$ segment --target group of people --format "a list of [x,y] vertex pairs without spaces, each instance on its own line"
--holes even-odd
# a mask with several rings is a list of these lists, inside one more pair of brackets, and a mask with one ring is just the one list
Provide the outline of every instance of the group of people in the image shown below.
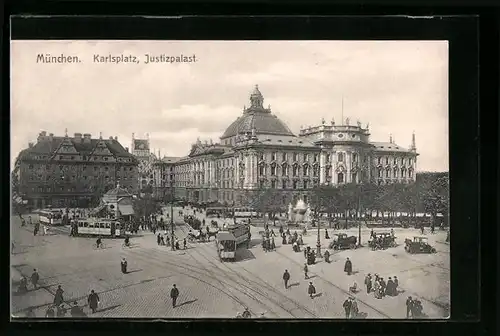
[[[289,283],[291,276],[288,270],[286,269],[283,274],[282,278],[284,282],[285,289],[287,289],[290,287]],[[309,282],[309,287],[308,285],[307,294],[311,297],[309,298],[314,298],[316,294],[316,289],[312,282]],[[304,265],[304,269],[305,279],[308,280],[309,278],[308,273],[308,269],[307,264]]]
[[[20,279],[19,283],[18,290],[19,293],[23,293],[28,291],[28,280],[24,276]],[[40,277],[36,269],[34,269],[32,274],[30,278],[34,290],[36,290],[38,287],[38,282],[40,278]]]
[[375,273],[373,278],[369,272],[365,278],[366,291],[369,295],[372,291],[376,299],[381,299],[385,296],[397,296],[398,294],[399,279],[395,275],[393,280],[392,276],[388,278],[387,283],[384,278]]
[[[180,243],[178,238],[174,235],[171,241],[171,239],[166,232],[164,236],[160,233],[158,233],[157,236],[157,242],[158,246],[171,246],[172,243],[175,250],[180,250]],[[185,237],[183,240],[183,248],[187,250],[187,240]],[[165,239],[166,236],[166,241]]]
[[406,317],[409,318],[417,318],[424,317],[423,308],[421,301],[415,298],[414,300],[411,296],[409,296],[406,301],[406,305],[407,309],[406,310]]

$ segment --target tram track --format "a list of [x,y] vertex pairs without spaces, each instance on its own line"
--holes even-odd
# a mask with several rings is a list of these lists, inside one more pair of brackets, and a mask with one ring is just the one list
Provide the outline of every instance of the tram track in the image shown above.
[[[134,251],[133,253],[127,254],[132,258],[136,257],[149,263],[159,267],[165,267],[166,264],[177,273],[194,279],[208,285],[224,294],[232,299],[243,307],[247,305],[240,299],[232,293],[225,289],[230,288],[234,291],[237,291],[238,293],[246,296],[264,306],[271,308],[270,307],[254,296],[242,291],[235,286],[226,281],[220,280],[214,273],[210,272],[205,268],[202,268],[192,265],[187,266],[186,264],[181,265],[161,259],[157,257],[153,257],[151,254],[143,253],[146,251]],[[221,286],[216,286],[212,283],[206,281],[202,278],[208,278],[218,282]]]
[[[282,309],[295,318],[303,318],[308,316],[297,316],[293,311],[298,309],[305,312],[313,317],[318,317],[306,307],[297,303],[296,301],[292,300],[278,291],[273,287],[270,286],[266,283],[260,283],[247,277],[243,276],[225,264],[218,265],[209,260],[208,258],[204,257],[208,263],[219,269],[230,279],[236,283],[238,282],[235,277],[248,284],[249,286],[239,283],[240,285],[245,287],[251,290],[259,295],[264,297],[271,302]],[[289,302],[296,306],[295,308],[287,308],[283,302],[282,304],[283,299],[285,302]],[[257,289],[263,286],[269,291],[267,292]],[[277,299],[270,299],[270,293],[277,297]],[[225,272],[223,268],[228,269]],[[229,276],[228,273],[229,273],[234,276]],[[248,287],[250,286],[257,286],[255,287]]]
[[[215,263],[209,259],[203,254],[196,251],[203,258],[210,264],[214,267],[224,272],[224,268],[228,270],[232,274],[243,281],[251,285],[256,285],[258,289],[262,285],[270,291],[267,293],[260,291],[255,288],[244,285],[240,283],[240,285],[244,286],[264,297],[265,297],[279,307],[288,313],[293,317],[298,318],[304,318],[304,316],[295,316],[292,310],[301,310],[306,313],[312,317],[317,317],[316,314],[303,305],[292,299],[280,292],[263,280],[257,276],[255,276],[263,282],[261,283],[253,280],[240,274],[223,262],[220,264]],[[279,297],[277,300],[284,300],[289,302],[293,304],[297,308],[290,309],[285,307],[280,301],[272,300],[269,297],[269,292]],[[237,284],[238,282],[235,278],[228,277]],[[208,251],[201,245],[199,245],[199,248],[205,251]],[[227,276],[227,272],[223,274]],[[248,273],[252,274],[251,272],[247,271]],[[186,232],[181,229],[184,233]]]

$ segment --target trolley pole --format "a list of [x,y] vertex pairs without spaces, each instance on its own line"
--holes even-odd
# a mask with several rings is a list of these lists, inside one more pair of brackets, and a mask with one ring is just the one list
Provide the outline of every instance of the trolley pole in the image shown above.
[[174,216],[173,206],[174,200],[174,196],[173,181],[170,182],[171,193],[171,197],[170,214],[171,232],[171,247],[173,252],[175,250],[174,239],[174,220],[173,216]]

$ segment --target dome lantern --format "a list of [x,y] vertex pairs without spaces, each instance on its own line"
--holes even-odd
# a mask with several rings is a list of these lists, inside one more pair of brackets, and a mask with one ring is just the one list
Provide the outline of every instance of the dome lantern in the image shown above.
[[256,84],[254,90],[250,96],[251,107],[256,108],[263,108],[263,104],[264,98],[258,87]]

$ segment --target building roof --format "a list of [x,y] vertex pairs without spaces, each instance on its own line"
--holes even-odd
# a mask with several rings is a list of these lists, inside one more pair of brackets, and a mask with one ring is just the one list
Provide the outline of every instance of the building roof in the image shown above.
[[116,188],[112,189],[105,193],[105,196],[110,197],[114,197],[118,198],[123,197],[130,197],[132,196],[127,190],[122,188],[118,185]]
[[[279,146],[290,147],[315,147],[313,142],[305,138],[301,138],[294,136],[271,135],[267,134],[258,134],[257,137],[259,142],[265,145]],[[318,147],[315,148],[319,149]]]
[[372,142],[369,144],[373,145],[375,150],[378,151],[397,152],[406,152],[406,153],[410,152],[409,150],[398,145],[394,143],[386,142]]
[[263,107],[264,98],[256,85],[250,97],[251,105],[249,108],[244,107],[243,115],[239,117],[232,123],[228,127],[221,137],[222,139],[238,135],[244,133],[251,133],[254,129],[256,134],[263,134],[286,135],[292,136],[294,135],[285,123],[271,113],[271,109]]
[[[123,157],[133,157],[133,155],[126,150],[116,139],[90,139],[90,141],[86,141],[82,138],[67,137],[67,138],[73,145],[77,152],[81,155],[90,155],[101,141],[102,141],[113,155]],[[28,154],[44,154],[49,155],[54,154],[66,138],[66,137],[61,137],[53,136],[52,139],[46,139],[39,141],[31,147],[21,151],[20,155],[24,156]]]
[[183,158],[179,157],[168,157],[164,156],[160,161],[163,163],[175,163],[181,160]]
[[219,231],[217,234],[217,240],[222,241],[235,241],[236,239],[232,233],[224,231]]

